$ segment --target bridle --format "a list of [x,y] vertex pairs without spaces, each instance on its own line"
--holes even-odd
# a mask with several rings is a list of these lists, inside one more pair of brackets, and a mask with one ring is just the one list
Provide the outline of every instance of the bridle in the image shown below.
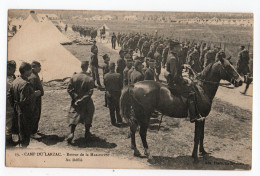
[[[195,79],[204,83],[212,84],[221,86],[225,87],[231,85],[232,85],[232,84],[235,80],[232,78],[231,81],[232,83],[222,83],[213,81],[208,81],[204,79],[200,79],[199,76],[199,74],[190,67],[188,67],[192,72],[195,76]],[[224,71],[227,75],[231,76],[230,73],[227,72],[222,64],[221,65],[221,66]],[[210,65],[210,70],[211,70],[214,63],[212,63],[211,67]]]

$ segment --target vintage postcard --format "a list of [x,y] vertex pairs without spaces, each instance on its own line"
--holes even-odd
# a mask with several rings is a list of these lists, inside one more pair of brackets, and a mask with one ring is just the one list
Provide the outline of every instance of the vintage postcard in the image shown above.
[[8,10],[8,49],[7,72],[6,113],[6,167],[92,168],[119,169],[170,169],[193,170],[252,170],[252,119],[253,81],[253,41],[254,13],[179,12],[137,11],[37,10],[16,10]]

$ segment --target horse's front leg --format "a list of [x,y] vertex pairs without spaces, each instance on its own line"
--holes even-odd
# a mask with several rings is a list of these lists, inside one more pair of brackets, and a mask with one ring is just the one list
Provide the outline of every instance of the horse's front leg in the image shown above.
[[200,126],[201,128],[201,122],[195,121],[195,131],[194,142],[194,146],[192,154],[192,156],[194,159],[194,163],[198,163],[199,159],[198,161],[198,147],[200,139],[200,134],[201,134],[200,130],[201,132]]
[[206,152],[204,148],[204,131],[205,123],[205,119],[200,123],[202,123],[201,126],[201,132],[199,144],[200,146],[199,151],[202,156],[204,156],[208,154],[210,154]]

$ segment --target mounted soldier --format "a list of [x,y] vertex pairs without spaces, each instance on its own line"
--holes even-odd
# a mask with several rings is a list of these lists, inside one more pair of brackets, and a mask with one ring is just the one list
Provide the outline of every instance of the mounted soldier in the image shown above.
[[167,81],[170,88],[173,94],[178,95],[187,99],[189,112],[190,120],[190,122],[194,122],[200,118],[199,114],[197,112],[197,108],[195,102],[195,93],[191,82],[188,78],[184,79],[182,76],[182,71],[183,67],[181,63],[177,53],[180,46],[179,42],[170,41],[169,44],[169,53],[167,59],[167,72],[168,70],[169,74],[167,77]]

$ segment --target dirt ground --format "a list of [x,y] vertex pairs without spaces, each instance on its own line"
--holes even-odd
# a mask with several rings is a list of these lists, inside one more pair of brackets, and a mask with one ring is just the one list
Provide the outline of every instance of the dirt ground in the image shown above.
[[[211,153],[210,155],[200,159],[199,164],[194,164],[191,155],[193,147],[194,125],[190,123],[188,119],[176,119],[168,117],[163,118],[160,131],[158,131],[160,117],[153,117],[149,129],[147,138],[153,159],[149,160],[146,158],[137,158],[133,156],[133,152],[130,148],[130,140],[127,136],[129,129],[126,125],[119,127],[115,127],[110,124],[109,111],[104,105],[104,92],[96,89],[92,97],[95,105],[95,114],[91,131],[94,135],[88,143],[85,143],[84,136],[84,125],[78,125],[75,134],[75,143],[72,145],[67,144],[66,137],[70,131],[67,121],[67,116],[70,104],[70,98],[66,90],[66,83],[53,83],[44,86],[45,92],[43,99],[42,115],[39,126],[39,130],[42,134],[42,138],[37,140],[32,140],[29,149],[52,149],[57,148],[61,150],[74,151],[100,152],[107,153],[111,156],[126,162],[125,167],[113,164],[113,163],[108,164],[108,168],[139,168],[172,169],[208,169],[212,170],[219,169],[223,170],[236,169],[251,169],[252,138],[252,112],[238,107],[223,101],[215,97],[210,115],[206,118],[204,146],[207,151]],[[90,46],[86,45],[73,45],[64,46],[67,49],[80,60],[90,60]],[[118,53],[101,43],[98,43],[99,55],[107,53],[111,56],[111,61],[115,61],[118,57]],[[140,137],[137,132],[137,145],[141,152],[143,151]],[[103,62],[101,55],[99,58],[100,66]],[[100,70],[101,81],[102,79],[102,70]]]

